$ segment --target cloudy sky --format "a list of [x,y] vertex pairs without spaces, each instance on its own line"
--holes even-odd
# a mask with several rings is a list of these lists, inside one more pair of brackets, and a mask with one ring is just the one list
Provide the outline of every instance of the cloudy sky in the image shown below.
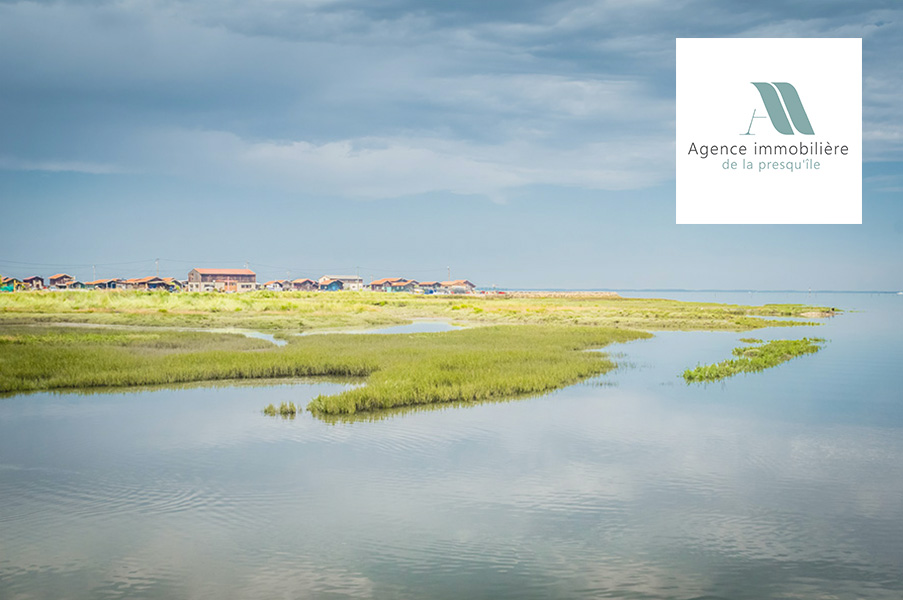
[[[896,1],[780,1],[632,0],[566,1],[262,0],[0,2],[0,272],[20,276],[65,271],[82,278],[126,276],[152,274],[159,257],[161,274],[183,277],[192,266],[251,266],[263,279],[357,272],[366,277],[401,275],[421,279],[467,277],[482,286],[588,288],[903,289],[903,65],[903,10]],[[674,50],[676,37],[861,37],[863,41],[864,224],[860,226],[678,226],[674,224]]]

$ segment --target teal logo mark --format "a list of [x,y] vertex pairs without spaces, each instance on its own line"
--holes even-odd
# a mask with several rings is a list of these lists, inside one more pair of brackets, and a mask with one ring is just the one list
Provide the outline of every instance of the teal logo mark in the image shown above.
[[[799,134],[809,135],[814,134],[811,124],[797,92],[792,84],[784,82],[751,82],[757,89],[765,105],[768,117],[777,131],[785,135],[794,135],[794,127]],[[755,119],[766,117],[756,116],[755,109],[747,132],[740,135],[756,135],[751,133],[751,128]]]

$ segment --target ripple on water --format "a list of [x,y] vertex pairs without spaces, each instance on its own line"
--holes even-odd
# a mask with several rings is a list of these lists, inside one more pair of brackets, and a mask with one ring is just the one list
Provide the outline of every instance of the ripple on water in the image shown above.
[[[623,349],[647,367],[611,375],[618,387],[576,386],[542,398],[429,412],[395,413],[384,421],[326,424],[305,414],[290,422],[261,416],[260,409],[269,402],[302,401],[327,387],[205,388],[87,397],[34,396],[0,402],[0,597],[308,597],[457,598],[461,597],[716,598],[862,597],[871,599],[900,598],[903,557],[900,542],[903,519],[903,439],[893,418],[899,355],[857,348],[854,328],[844,340],[838,333],[822,352],[776,370],[705,388],[659,385],[675,379],[692,351],[729,352],[737,335],[665,335]],[[829,323],[835,332],[845,316]]]

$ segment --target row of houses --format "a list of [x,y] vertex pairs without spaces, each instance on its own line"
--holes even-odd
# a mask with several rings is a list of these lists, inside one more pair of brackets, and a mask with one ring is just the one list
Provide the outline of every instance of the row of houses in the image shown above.
[[401,278],[382,278],[374,281],[370,283],[369,288],[374,291],[389,292],[402,292],[415,293],[419,292],[428,293],[450,293],[455,294],[475,292],[476,286],[468,280],[430,281],[420,281]]
[[348,290],[357,291],[366,289],[371,291],[386,292],[424,293],[428,294],[439,293],[470,293],[476,290],[476,286],[468,280],[440,281],[419,281],[402,278],[384,278],[375,280],[366,285],[360,277],[351,277],[325,276],[316,281],[309,279],[283,280],[272,280],[261,285],[262,288],[274,291],[308,291],[312,290],[329,291]]
[[0,281],[0,287],[11,290],[28,289],[55,289],[59,290],[68,289],[113,289],[136,290],[156,290],[177,291],[183,288],[185,283],[170,277],[163,278],[154,276],[139,278],[124,279],[118,278],[101,279],[83,282],[65,273],[52,275],[45,283],[45,279],[39,276],[32,276],[21,279],[10,277],[3,277]]
[[477,287],[469,280],[435,281],[420,281],[398,277],[377,279],[365,285],[362,277],[327,275],[315,280],[307,278],[276,280],[258,283],[255,272],[249,269],[225,269],[195,268],[190,271],[186,280],[155,276],[127,279],[113,278],[82,282],[65,273],[54,274],[46,282],[42,277],[33,276],[22,279],[3,277],[0,287],[9,291],[20,289],[45,289],[156,290],[175,291],[240,293],[262,289],[273,291],[354,291],[369,290],[383,292],[398,292],[436,294],[455,294],[472,293]]

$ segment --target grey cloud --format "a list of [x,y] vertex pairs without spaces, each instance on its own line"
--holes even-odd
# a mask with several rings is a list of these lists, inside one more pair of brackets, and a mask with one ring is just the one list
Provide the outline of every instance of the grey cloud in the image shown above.
[[[899,159],[903,153],[903,128],[895,111],[902,78],[896,57],[900,49],[899,11],[892,2],[765,2],[647,1],[446,3],[402,1],[378,2],[315,0],[303,2],[158,2],[0,3],[0,74],[6,85],[0,100],[0,126],[8,134],[0,143],[1,168],[29,165],[86,165],[97,172],[169,169],[172,155],[186,155],[161,139],[184,139],[214,154],[207,160],[221,170],[253,148],[277,162],[270,168],[257,161],[260,177],[290,170],[287,154],[304,162],[328,148],[358,147],[378,140],[389,149],[421,152],[433,167],[466,165],[478,172],[466,186],[455,186],[436,175],[436,189],[499,195],[504,187],[542,183],[606,189],[658,183],[672,177],[674,36],[847,35],[864,37],[864,135],[869,160]],[[654,158],[639,169],[620,160],[638,148],[655,148]],[[613,167],[607,179],[589,174],[604,148]],[[417,185],[373,183],[387,194],[430,186],[418,179]],[[205,142],[219,135],[231,141],[218,153]],[[358,165],[390,154],[366,153],[346,162]],[[234,170],[253,178],[249,165],[239,161]],[[540,163],[555,164],[557,173],[540,167]],[[508,156],[492,157],[490,151],[509,152]],[[326,193],[328,178],[319,178]]]

